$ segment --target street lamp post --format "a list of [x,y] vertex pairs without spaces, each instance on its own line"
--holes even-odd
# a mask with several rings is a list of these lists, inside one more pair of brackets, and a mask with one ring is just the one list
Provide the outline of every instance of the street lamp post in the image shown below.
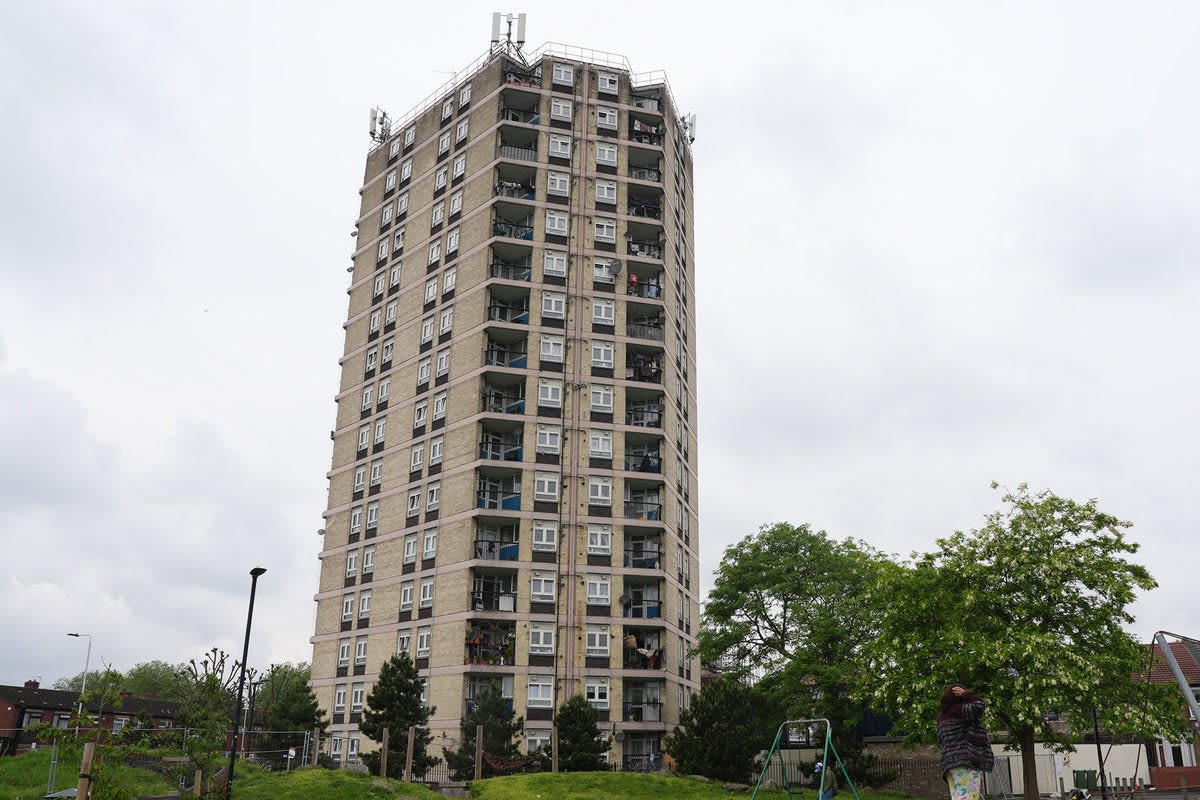
[[87,637],[88,643],[85,659],[85,667],[77,710],[77,718],[76,725],[78,730],[79,724],[79,719],[82,714],[82,707],[90,663],[90,651],[92,643],[92,635],[73,632],[66,635],[77,638],[83,637]]
[[228,800],[231,796],[239,733],[240,722],[243,710],[243,695],[245,687],[246,670],[257,579],[266,572],[266,568],[256,567],[250,571],[251,581],[247,619],[237,695],[237,701],[232,740],[230,746],[230,753],[225,796]]

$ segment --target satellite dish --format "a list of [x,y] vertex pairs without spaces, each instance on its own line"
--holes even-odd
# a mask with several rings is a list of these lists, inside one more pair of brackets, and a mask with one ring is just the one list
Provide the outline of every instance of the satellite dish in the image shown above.
[[618,599],[618,602],[623,606],[631,604],[631,598],[627,595],[622,594]]

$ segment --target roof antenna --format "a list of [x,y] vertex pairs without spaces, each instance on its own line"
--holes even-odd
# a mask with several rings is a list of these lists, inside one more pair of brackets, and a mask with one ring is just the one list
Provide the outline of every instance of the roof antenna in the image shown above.
[[370,118],[369,133],[372,140],[377,143],[381,143],[389,138],[391,131],[391,120],[386,112],[380,108],[375,107],[370,110]]
[[[526,13],[517,14],[496,12],[493,14],[491,40],[491,49],[493,53],[502,50],[516,57],[524,64],[524,58],[520,51],[525,43]],[[502,21],[507,23],[507,29],[502,39],[500,29]],[[514,18],[517,24],[515,40],[513,28]]]

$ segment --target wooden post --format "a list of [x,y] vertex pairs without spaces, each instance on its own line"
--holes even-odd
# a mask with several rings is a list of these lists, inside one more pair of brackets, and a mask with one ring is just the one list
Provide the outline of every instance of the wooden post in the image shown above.
[[95,746],[95,742],[86,742],[84,746],[77,789],[76,797],[82,800],[87,800],[88,794],[92,778],[91,773],[93,765]]
[[412,783],[412,775],[414,754],[415,726],[409,726],[407,737],[406,758],[404,776],[404,781],[408,783]]
[[320,742],[320,730],[321,729],[314,727],[312,733],[312,759],[311,764],[315,766],[318,762]]
[[552,758],[552,772],[556,773],[559,772],[558,736],[557,727],[557,723],[552,726],[551,742]]
[[201,797],[203,794],[203,771],[199,769],[195,770],[193,792],[196,797]]
[[385,726],[382,733],[381,748],[380,777],[386,778],[388,775],[388,756],[389,728]]
[[479,781],[482,777],[483,738],[483,725],[479,723],[476,727],[476,743],[475,752],[474,779]]

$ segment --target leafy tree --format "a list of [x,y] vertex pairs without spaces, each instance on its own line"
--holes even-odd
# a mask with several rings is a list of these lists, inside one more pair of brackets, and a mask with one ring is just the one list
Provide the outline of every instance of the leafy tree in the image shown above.
[[758,680],[761,688],[773,696],[788,717],[830,719],[836,748],[854,780],[867,783],[871,763],[854,731],[865,710],[851,695],[867,678],[861,666],[861,647],[878,633],[879,615],[863,599],[894,565],[867,544],[848,539],[839,542],[807,525],[777,524],[763,528],[726,549],[705,606],[704,623],[699,639],[699,651],[706,660],[723,665],[734,678]]
[[768,747],[784,715],[776,703],[761,690],[728,676],[723,676],[692,695],[690,707],[681,712],[680,724],[664,742],[665,751],[675,758],[681,774],[699,774],[716,780],[744,783],[756,772],[756,756]]
[[179,700],[182,695],[182,687],[187,678],[188,667],[183,664],[172,665],[160,660],[154,660],[136,665],[125,674],[122,689],[136,697],[154,696],[162,699]]
[[[443,755],[448,766],[455,771],[456,778],[461,780],[474,778],[477,726],[483,725],[483,751],[487,754],[501,758],[511,758],[519,755],[519,749],[513,739],[523,730],[523,718],[517,717],[511,707],[509,699],[503,697],[499,685],[491,685],[481,694],[477,694],[474,706],[464,716],[461,723],[460,747],[456,751],[443,747]],[[482,776],[491,777],[497,774],[490,764],[485,760],[482,766]]]
[[72,676],[59,678],[54,681],[52,688],[56,690],[65,691],[80,692],[83,687],[84,672],[82,671]]
[[[881,630],[867,650],[878,683],[865,695],[888,710],[911,740],[933,738],[939,695],[952,682],[961,682],[982,693],[989,704],[990,727],[1004,729],[1021,752],[1027,799],[1036,799],[1034,742],[1045,742],[1058,749],[1071,749],[1071,741],[1092,725],[1093,709],[1107,730],[1140,736],[1184,736],[1186,725],[1172,687],[1139,682],[1136,676],[1146,668],[1147,650],[1121,627],[1134,619],[1126,609],[1137,593],[1157,586],[1145,568],[1127,560],[1139,547],[1124,537],[1130,524],[1099,510],[1094,499],[1082,504],[1045,490],[1032,495],[1023,483],[1015,493],[1004,492],[1002,509],[988,516],[983,528],[939,539],[937,551],[922,555],[884,585],[871,605],[880,616]],[[1066,716],[1071,730],[1061,735],[1046,720],[1052,711]]]
[[555,719],[558,739],[559,767],[560,771],[596,771],[606,769],[604,757],[610,746],[610,738],[598,732],[596,711],[581,694],[569,698],[558,710]]
[[255,695],[255,720],[271,731],[309,731],[315,728],[325,728],[328,722],[309,684],[311,673],[308,663],[295,665],[286,663],[271,665]]
[[[424,682],[407,652],[393,656],[382,665],[378,679],[366,699],[359,726],[362,733],[374,741],[382,743],[384,727],[389,730],[389,776],[402,772],[408,745],[408,728],[414,727],[413,765],[415,773],[422,774],[437,762],[437,758],[428,755],[426,751],[431,741],[428,725],[429,718],[437,709],[425,705],[421,699]],[[374,758],[363,758],[377,775],[379,767],[376,754]]]
[[200,768],[206,775],[214,772],[223,764],[227,734],[231,727],[236,707],[236,687],[240,672],[240,663],[235,660],[231,662],[225,652],[214,647],[198,663],[194,658],[189,662],[180,685],[180,707],[175,718],[175,726],[183,730],[182,745],[188,760],[181,768],[183,778],[190,780],[194,771]]

